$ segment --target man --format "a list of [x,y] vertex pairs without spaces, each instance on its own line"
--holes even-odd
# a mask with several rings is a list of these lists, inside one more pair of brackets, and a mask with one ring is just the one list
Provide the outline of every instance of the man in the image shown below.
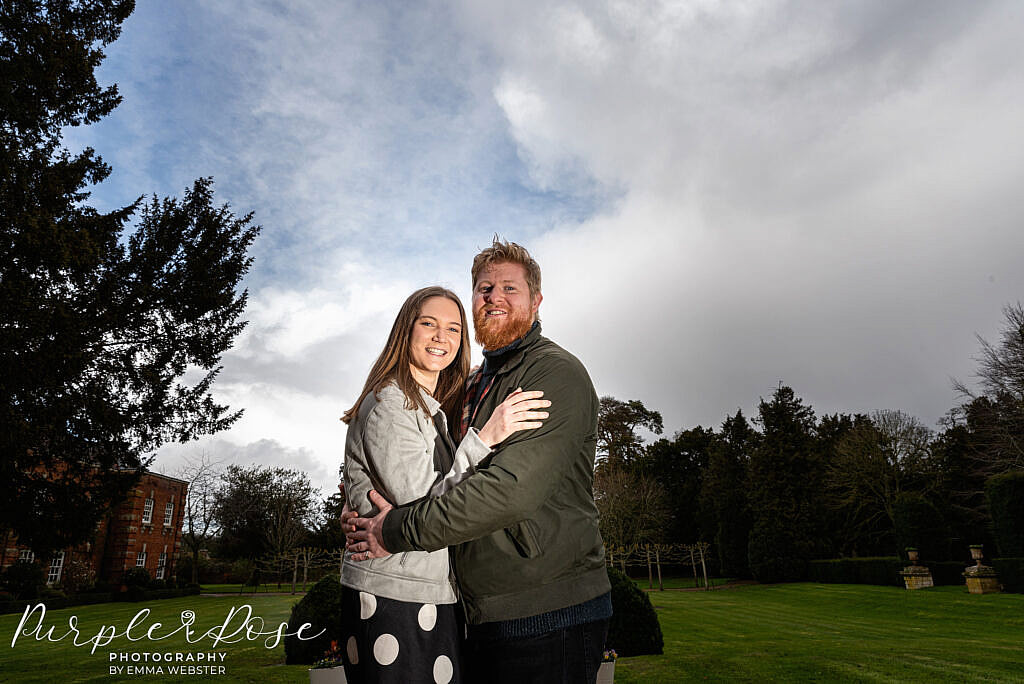
[[497,405],[516,389],[541,390],[552,403],[542,428],[512,434],[478,465],[477,472],[447,494],[395,509],[373,492],[371,499],[380,512],[373,519],[352,518],[348,548],[361,560],[403,551],[436,550],[449,545],[467,619],[466,669],[468,682],[593,682],[599,666],[611,611],[610,590],[592,491],[598,400],[586,370],[574,356],[542,336],[537,311],[542,300],[539,266],[522,246],[497,240],[474,259],[472,307],[476,337],[484,348],[484,363],[468,380],[460,432],[482,426]]

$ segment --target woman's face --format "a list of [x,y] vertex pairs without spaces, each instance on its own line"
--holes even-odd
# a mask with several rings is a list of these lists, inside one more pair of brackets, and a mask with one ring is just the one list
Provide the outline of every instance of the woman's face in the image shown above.
[[[423,304],[419,315],[414,324],[410,340],[411,371],[414,378],[422,385],[434,387],[438,373],[452,363],[458,354],[462,335],[462,322],[458,305],[446,297],[429,297]],[[420,379],[431,376],[432,380],[427,383]]]

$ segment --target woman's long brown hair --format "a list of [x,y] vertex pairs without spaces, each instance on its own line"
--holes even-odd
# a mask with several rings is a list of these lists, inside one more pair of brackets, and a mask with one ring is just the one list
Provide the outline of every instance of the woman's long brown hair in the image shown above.
[[455,293],[439,286],[431,286],[416,291],[409,296],[402,306],[393,325],[385,347],[372,367],[361,394],[352,408],[345,412],[342,421],[348,424],[355,418],[364,399],[372,392],[376,395],[388,382],[394,380],[405,395],[407,409],[419,408],[429,415],[427,407],[420,393],[420,385],[413,379],[410,369],[411,360],[410,343],[412,330],[421,313],[424,302],[431,297],[444,297],[455,302],[459,310],[461,325],[461,343],[456,357],[444,370],[440,371],[434,396],[441,405],[449,421],[461,419],[460,411],[463,399],[465,381],[468,376],[470,367],[470,347],[467,320],[463,306]]

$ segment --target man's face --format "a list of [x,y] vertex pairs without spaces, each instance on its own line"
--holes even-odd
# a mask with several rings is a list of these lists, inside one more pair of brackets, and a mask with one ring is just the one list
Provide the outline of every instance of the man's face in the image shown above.
[[542,299],[541,293],[531,295],[526,280],[524,266],[507,262],[494,264],[481,270],[474,286],[472,305],[476,340],[487,350],[499,349],[522,337],[529,331]]

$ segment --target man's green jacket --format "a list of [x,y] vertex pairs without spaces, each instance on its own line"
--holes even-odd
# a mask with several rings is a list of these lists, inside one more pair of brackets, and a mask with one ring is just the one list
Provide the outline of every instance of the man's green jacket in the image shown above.
[[541,335],[537,324],[497,373],[471,424],[482,428],[498,404],[518,388],[543,391],[552,404],[541,428],[515,432],[477,466],[477,472],[442,496],[392,510],[383,523],[383,544],[389,551],[436,550],[450,545],[456,575],[470,624],[528,617],[582,603],[610,590],[592,490],[596,442],[598,399],[588,374],[577,358]]

